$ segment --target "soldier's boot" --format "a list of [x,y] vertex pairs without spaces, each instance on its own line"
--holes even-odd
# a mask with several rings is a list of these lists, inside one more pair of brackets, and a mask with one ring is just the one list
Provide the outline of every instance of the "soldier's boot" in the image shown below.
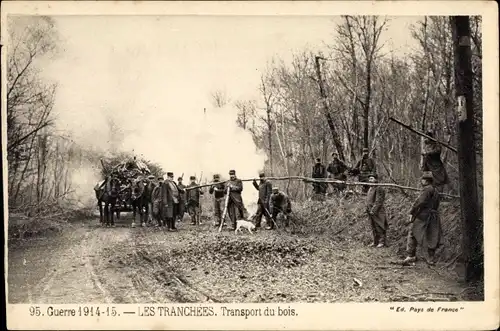
[[402,262],[403,265],[410,265],[415,263],[416,261],[416,256],[407,256]]
[[435,250],[431,249],[428,249],[428,254],[427,263],[430,265],[435,265],[436,263]]
[[375,247],[380,248],[386,247],[386,239],[385,235],[381,235],[380,238],[378,245]]

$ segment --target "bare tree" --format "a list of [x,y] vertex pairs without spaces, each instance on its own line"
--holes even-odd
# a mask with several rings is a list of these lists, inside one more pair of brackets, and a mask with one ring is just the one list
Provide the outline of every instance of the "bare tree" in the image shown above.
[[211,93],[212,103],[214,107],[221,108],[228,104],[230,101],[230,99],[225,90],[219,89],[218,89]]

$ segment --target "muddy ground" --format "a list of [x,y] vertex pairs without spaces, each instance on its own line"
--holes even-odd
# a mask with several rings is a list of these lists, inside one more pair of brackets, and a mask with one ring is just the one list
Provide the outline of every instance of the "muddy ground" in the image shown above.
[[253,235],[246,233],[236,235],[228,230],[218,233],[209,220],[198,226],[192,226],[186,218],[178,227],[180,232],[172,233],[154,227],[130,228],[131,217],[124,215],[115,228],[103,228],[99,226],[97,218],[67,225],[62,232],[23,240],[9,240],[8,275],[8,299],[10,303],[134,303],[177,302],[347,302],[440,300],[449,301],[460,300],[465,288],[457,282],[457,275],[442,264],[432,267],[423,262],[407,268],[393,263],[399,259],[395,247],[379,249],[369,248],[360,242],[344,238],[340,240],[324,236],[300,237],[281,229],[277,231],[260,231]]

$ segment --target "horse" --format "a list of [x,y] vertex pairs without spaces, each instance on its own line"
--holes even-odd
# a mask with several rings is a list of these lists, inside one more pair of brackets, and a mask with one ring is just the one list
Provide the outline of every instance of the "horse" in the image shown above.
[[132,207],[133,212],[133,216],[132,227],[135,227],[136,216],[137,212],[139,213],[141,226],[146,226],[146,221],[148,221],[149,209],[149,203],[151,199],[151,185],[147,185],[144,181],[143,176],[138,178],[129,180],[130,185],[131,189],[130,204]]
[[[100,224],[107,226],[114,226],[114,221],[113,214],[116,210],[117,219],[121,218],[119,212],[115,207],[118,196],[120,184],[119,180],[115,177],[109,177],[102,182],[97,183],[94,189],[96,196],[100,214]],[[103,202],[104,204],[104,218],[103,215]]]

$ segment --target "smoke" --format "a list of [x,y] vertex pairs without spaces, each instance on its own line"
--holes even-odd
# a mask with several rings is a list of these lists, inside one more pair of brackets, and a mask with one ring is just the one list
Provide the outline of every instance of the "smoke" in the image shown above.
[[[68,135],[84,150],[92,150],[103,155],[111,155],[120,152],[130,152],[138,157],[157,163],[166,171],[173,171],[176,178],[184,173],[184,183],[188,182],[191,175],[211,181],[213,174],[218,173],[223,179],[228,177],[229,170],[234,169],[240,178],[255,178],[264,166],[266,156],[257,150],[250,133],[238,127],[236,123],[237,110],[231,105],[221,108],[210,108],[210,94],[216,87],[225,86],[229,94],[240,96],[258,87],[258,74],[254,69],[250,80],[256,84],[245,82],[237,86],[238,76],[233,72],[222,74],[221,63],[229,63],[215,54],[215,50],[205,50],[201,37],[194,41],[181,35],[174,36],[170,39],[148,37],[158,28],[154,20],[148,20],[140,27],[147,33],[141,34],[130,32],[127,24],[119,24],[119,28],[109,26],[106,20],[94,18],[76,19],[67,17],[57,18],[59,31],[64,41],[62,51],[55,60],[49,61],[44,65],[44,75],[58,84],[54,108],[57,130]],[[95,199],[93,187],[100,178],[95,168],[101,166],[93,160],[79,165],[72,176],[73,186],[77,191],[76,195],[82,200]],[[257,192],[250,183],[246,182],[242,193],[245,205],[251,214],[256,210]],[[96,24],[87,24],[90,19]]]

